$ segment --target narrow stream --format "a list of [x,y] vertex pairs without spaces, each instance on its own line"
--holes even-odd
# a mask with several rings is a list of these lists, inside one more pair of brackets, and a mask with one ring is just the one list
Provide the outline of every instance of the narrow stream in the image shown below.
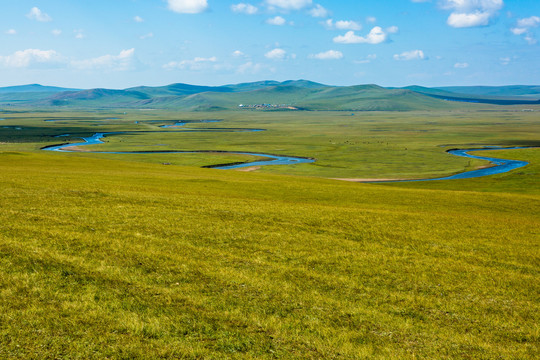
[[[311,163],[315,161],[314,159],[298,157],[259,153],[246,152],[224,151],[217,150],[213,151],[209,150],[195,151],[163,150],[165,151],[156,150],[158,151],[116,151],[112,152],[102,151],[93,151],[90,153],[117,154],[148,154],[199,153],[220,153],[246,155],[269,158],[269,160],[220,165],[208,167],[216,169],[231,169],[256,166],[279,165],[288,165],[304,163]],[[41,150],[67,152],[78,152],[69,148],[92,145],[103,144],[102,140],[106,135],[119,134],[115,132],[111,133],[97,133],[90,137],[82,138],[85,142],[63,144],[44,147]],[[245,129],[240,131],[264,131],[261,129]],[[58,136],[63,136],[68,134]]]
[[[373,182],[398,182],[431,181],[475,178],[503,173],[526,166],[528,162],[516,160],[511,160],[471,155],[470,152],[474,152],[492,150],[502,150],[525,149],[531,147],[512,147],[508,148],[494,147],[487,147],[478,149],[457,149],[449,150],[448,153],[453,155],[489,161],[493,166],[475,170],[460,173],[444,177],[423,179],[372,181]],[[92,153],[117,154],[168,154],[177,153],[181,154],[190,153],[220,153],[246,155],[269,158],[268,160],[218,165],[209,167],[217,169],[236,169],[246,167],[253,167],[273,165],[288,165],[306,163],[313,163],[316,159],[262,153],[250,152],[210,150],[191,151],[169,150],[153,150],[149,151],[92,151]],[[84,142],[55,145],[45,147],[41,150],[67,152],[76,152],[79,150],[74,150],[69,148],[100,144],[103,144],[102,138],[108,135],[119,134],[118,132],[110,132],[108,133],[97,133],[90,137],[82,138]],[[214,129],[208,129],[204,131],[264,131],[261,129],[235,129],[218,128]],[[185,123],[178,123],[172,126],[181,126]],[[57,135],[57,137],[68,136],[69,134]]]

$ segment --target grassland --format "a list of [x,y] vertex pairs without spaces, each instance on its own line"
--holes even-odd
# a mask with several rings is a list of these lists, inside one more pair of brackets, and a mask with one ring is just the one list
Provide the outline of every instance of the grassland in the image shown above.
[[[106,144],[91,146],[85,149],[103,151],[162,150],[210,150],[256,152],[317,158],[316,163],[282,167],[278,166],[261,168],[258,172],[336,178],[417,178],[438,177],[482,166],[488,163],[449,155],[444,151],[451,147],[493,145],[537,145],[540,128],[536,112],[524,112],[518,107],[504,107],[505,111],[363,112],[352,114],[348,112],[276,112],[246,111],[199,113],[178,113],[158,111],[133,111],[110,113],[24,113],[7,116],[0,126],[22,127],[22,130],[3,129],[0,140],[8,143],[3,145],[4,149],[37,151],[44,145],[62,142],[79,142],[81,136],[89,136],[96,132],[129,132],[106,137]],[[140,155],[115,155],[116,159],[134,161],[168,162],[178,165],[193,165],[200,166],[242,161],[238,156],[224,155],[213,156],[192,154],[188,155]],[[217,119],[224,120],[218,123],[190,123],[184,127],[163,129],[158,126],[181,120]],[[265,132],[176,132],[188,130],[204,130],[209,128],[263,128]],[[71,137],[53,138],[61,134],[73,134]],[[66,119],[45,123],[43,119]],[[98,156],[94,154],[75,154],[74,156]]]
[[[417,177],[445,174],[484,164],[446,155],[445,148],[472,144],[509,145],[536,144],[539,123],[536,115],[515,110],[502,112],[360,113],[227,112],[223,113],[21,113],[3,114],[0,127],[0,359],[130,359],[134,358],[239,359],[534,359],[540,350],[539,222],[540,196],[538,187],[539,159],[537,149],[504,151],[506,156],[532,162],[527,168],[489,178],[442,182],[363,184],[337,181],[321,177]],[[249,173],[197,168],[201,166],[231,160],[206,154],[141,156],[80,153],[46,153],[38,148],[60,141],[52,136],[62,134],[90,135],[97,131],[155,130],[171,120],[217,118],[225,120],[217,124],[189,124],[189,128],[228,127],[266,128],[266,133],[149,133],[113,135],[98,150],[164,149],[244,150],[317,157],[317,165],[265,168]],[[195,166],[162,166],[166,161]],[[48,122],[42,120],[64,117],[68,120]],[[499,150],[490,155],[504,157]]]

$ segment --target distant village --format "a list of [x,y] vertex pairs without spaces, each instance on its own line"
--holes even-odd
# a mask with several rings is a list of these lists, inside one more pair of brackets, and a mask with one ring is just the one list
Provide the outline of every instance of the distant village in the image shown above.
[[238,107],[244,109],[281,109],[298,110],[298,108],[290,105],[288,104],[267,104],[264,103],[260,104],[239,104]]

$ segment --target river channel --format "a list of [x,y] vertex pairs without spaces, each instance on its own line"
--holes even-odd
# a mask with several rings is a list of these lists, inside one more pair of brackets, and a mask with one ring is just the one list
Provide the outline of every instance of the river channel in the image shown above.
[[[436,178],[405,180],[373,181],[374,182],[402,182],[425,181],[449,180],[475,178],[503,173],[526,166],[529,162],[480,156],[469,154],[475,152],[491,150],[503,150],[524,149],[529,147],[485,147],[476,149],[454,149],[446,151],[452,155],[465,157],[489,161],[491,166],[484,168],[460,173],[449,176]],[[272,165],[289,165],[305,163],[313,163],[316,159],[310,158],[251,152],[221,151],[206,150],[202,151],[157,150],[155,151],[91,151],[92,153],[111,154],[169,154],[176,153],[180,154],[195,153],[221,153],[256,156],[268,158],[268,160],[208,166],[217,169],[235,169],[249,167],[256,167]],[[68,143],[44,147],[42,150],[64,152],[77,152],[74,147],[79,147],[99,144],[103,144],[102,139],[106,136],[131,132],[109,132],[107,133],[97,133],[90,137],[83,137],[84,142],[74,143]],[[235,129],[217,128],[206,130],[213,131],[265,131],[262,129]],[[184,123],[178,123],[172,126],[182,126]],[[70,134],[64,134],[57,137],[68,136]]]

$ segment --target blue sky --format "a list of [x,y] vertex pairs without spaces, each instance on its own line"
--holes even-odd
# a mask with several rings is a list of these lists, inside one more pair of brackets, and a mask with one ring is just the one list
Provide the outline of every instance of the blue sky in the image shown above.
[[68,0],[0,0],[0,86],[34,83],[79,88],[124,88],[140,85],[156,86],[179,82],[206,85],[217,85],[271,79],[275,80],[304,79],[335,85],[348,85],[373,83],[385,86],[403,86],[415,84],[427,86],[474,85],[540,84],[540,0],[292,0]]

